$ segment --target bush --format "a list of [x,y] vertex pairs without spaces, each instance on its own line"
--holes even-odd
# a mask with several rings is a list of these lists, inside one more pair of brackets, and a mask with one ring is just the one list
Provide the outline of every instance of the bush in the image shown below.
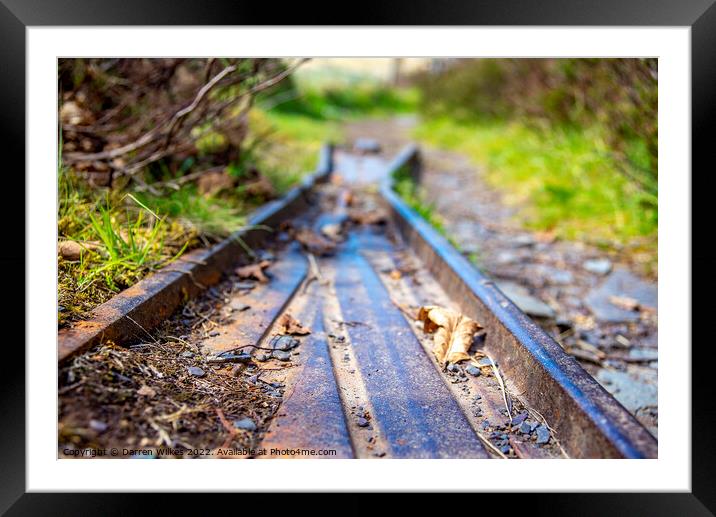
[[658,154],[657,106],[658,102],[657,73],[657,59],[467,59],[454,61],[440,73],[424,73],[416,77],[416,83],[422,92],[421,110],[428,116],[450,116],[464,122],[486,121],[485,119],[519,120],[538,127],[547,125],[572,126],[576,128],[598,128],[603,134],[609,149],[624,166],[630,178],[652,193],[656,193]]

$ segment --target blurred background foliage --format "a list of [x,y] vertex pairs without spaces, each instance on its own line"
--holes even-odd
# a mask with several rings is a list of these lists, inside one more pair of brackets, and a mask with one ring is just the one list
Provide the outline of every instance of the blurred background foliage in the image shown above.
[[[319,148],[323,142],[346,143],[346,128],[354,121],[400,117],[412,120],[411,132],[405,136],[430,146],[457,151],[469,157],[484,181],[501,192],[506,202],[516,207],[520,224],[570,239],[579,239],[608,247],[617,246],[656,257],[658,213],[658,67],[656,59],[475,59],[361,58],[297,60],[241,59],[61,59],[58,70],[60,156],[58,165],[59,209],[58,233],[60,324],[84,317],[90,309],[193,247],[210,245],[242,226],[249,210],[289,189],[316,166]],[[419,211],[439,227],[439,216],[415,187],[402,182],[401,191]]]
[[431,144],[463,151],[486,169],[486,177],[492,185],[503,190],[507,200],[522,207],[526,225],[543,230],[553,230],[560,236],[652,249],[655,253],[658,204],[658,59],[472,59],[444,60],[412,78],[420,93],[420,110],[422,121],[415,134]]
[[657,110],[658,106],[657,59],[467,59],[455,61],[441,73],[424,72],[415,77],[422,94],[421,110],[430,117],[447,115],[459,121],[484,120],[518,120],[540,127],[546,125],[559,125],[577,128],[600,127],[611,151],[640,171],[639,181],[652,188],[657,169],[658,139]]

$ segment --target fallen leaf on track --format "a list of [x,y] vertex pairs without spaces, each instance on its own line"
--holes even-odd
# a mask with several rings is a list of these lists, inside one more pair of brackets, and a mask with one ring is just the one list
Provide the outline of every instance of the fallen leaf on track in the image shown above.
[[327,224],[321,227],[321,233],[326,237],[330,239],[334,242],[338,242],[342,240],[342,225],[339,223],[330,223],[332,224]]
[[483,327],[473,320],[455,311],[436,306],[425,306],[420,308],[416,319],[423,322],[423,330],[427,333],[435,333],[433,351],[438,361],[444,365],[470,359],[468,352],[475,333]]
[[267,283],[270,279],[264,274],[263,270],[269,266],[271,262],[267,260],[261,261],[261,262],[240,267],[235,270],[236,274],[242,279],[253,278],[258,281],[262,283]]
[[354,223],[363,225],[384,224],[387,219],[386,213],[381,210],[364,211],[357,209],[350,209],[348,212],[348,216]]
[[289,335],[306,335],[311,333],[310,328],[305,327],[297,320],[293,316],[288,313],[284,313],[278,321],[278,326],[280,334]]
[[303,228],[296,231],[294,235],[295,240],[301,243],[307,250],[315,255],[321,256],[334,254],[336,246],[334,242],[322,236],[307,228]]

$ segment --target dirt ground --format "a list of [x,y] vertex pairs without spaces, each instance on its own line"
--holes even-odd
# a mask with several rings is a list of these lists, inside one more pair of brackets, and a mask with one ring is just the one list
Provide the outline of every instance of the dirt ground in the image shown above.
[[[583,243],[562,241],[547,233],[525,231],[521,226],[514,210],[503,202],[501,194],[483,180],[480,169],[461,154],[423,147],[425,194],[443,220],[448,235],[481,270],[493,278],[503,291],[524,311],[534,318],[608,390],[656,436],[658,432],[657,382],[657,280],[643,278],[638,264],[622,249],[599,249]],[[405,118],[362,121],[346,125],[348,141],[364,138],[378,139],[385,154],[393,154],[410,140],[410,130],[416,119]]]
[[176,314],[155,331],[145,333],[146,339],[127,347],[104,343],[76,357],[59,370],[59,406],[58,453],[60,457],[75,457],[78,452],[116,447],[120,458],[171,457],[201,457],[215,454],[218,449],[253,449],[259,440],[259,433],[279,408],[283,387],[263,381],[254,365],[238,364],[209,364],[197,344],[214,335],[217,327],[231,320],[233,314],[244,309],[227,303],[231,298],[249,292],[254,285],[233,274],[198,298],[190,301]]

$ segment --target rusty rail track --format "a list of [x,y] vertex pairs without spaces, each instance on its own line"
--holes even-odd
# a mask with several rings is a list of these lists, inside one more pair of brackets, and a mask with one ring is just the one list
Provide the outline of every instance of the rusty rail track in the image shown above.
[[[409,146],[390,162],[376,156],[359,156],[325,147],[318,171],[284,198],[265,207],[250,218],[251,227],[211,249],[199,251],[134,286],[98,308],[94,319],[58,333],[58,360],[62,364],[105,339],[121,343],[140,338],[175,311],[187,297],[198,296],[248,253],[242,243],[258,248],[268,234],[257,226],[277,228],[283,220],[314,228],[318,232],[329,225],[347,228],[334,254],[322,257],[307,256],[295,241],[282,246],[270,268],[271,281],[236,295],[237,301],[251,307],[203,339],[199,348],[207,360],[248,345],[255,347],[251,369],[263,371],[262,381],[286,386],[281,406],[267,428],[256,430],[260,446],[270,449],[317,449],[334,451],[331,458],[478,458],[505,457],[656,458],[658,444],[649,432],[549,337],[392,190],[393,173],[405,169],[419,182],[421,158],[417,147]],[[424,335],[411,316],[410,310],[429,303],[455,308],[485,326],[483,349],[497,364],[502,376],[466,374],[464,367],[445,372],[431,354],[432,337]],[[282,355],[263,351],[273,345],[279,318],[288,311],[313,331],[297,340],[301,344]],[[390,214],[386,225],[352,224],[348,221],[348,203],[359,204],[363,210]]]

